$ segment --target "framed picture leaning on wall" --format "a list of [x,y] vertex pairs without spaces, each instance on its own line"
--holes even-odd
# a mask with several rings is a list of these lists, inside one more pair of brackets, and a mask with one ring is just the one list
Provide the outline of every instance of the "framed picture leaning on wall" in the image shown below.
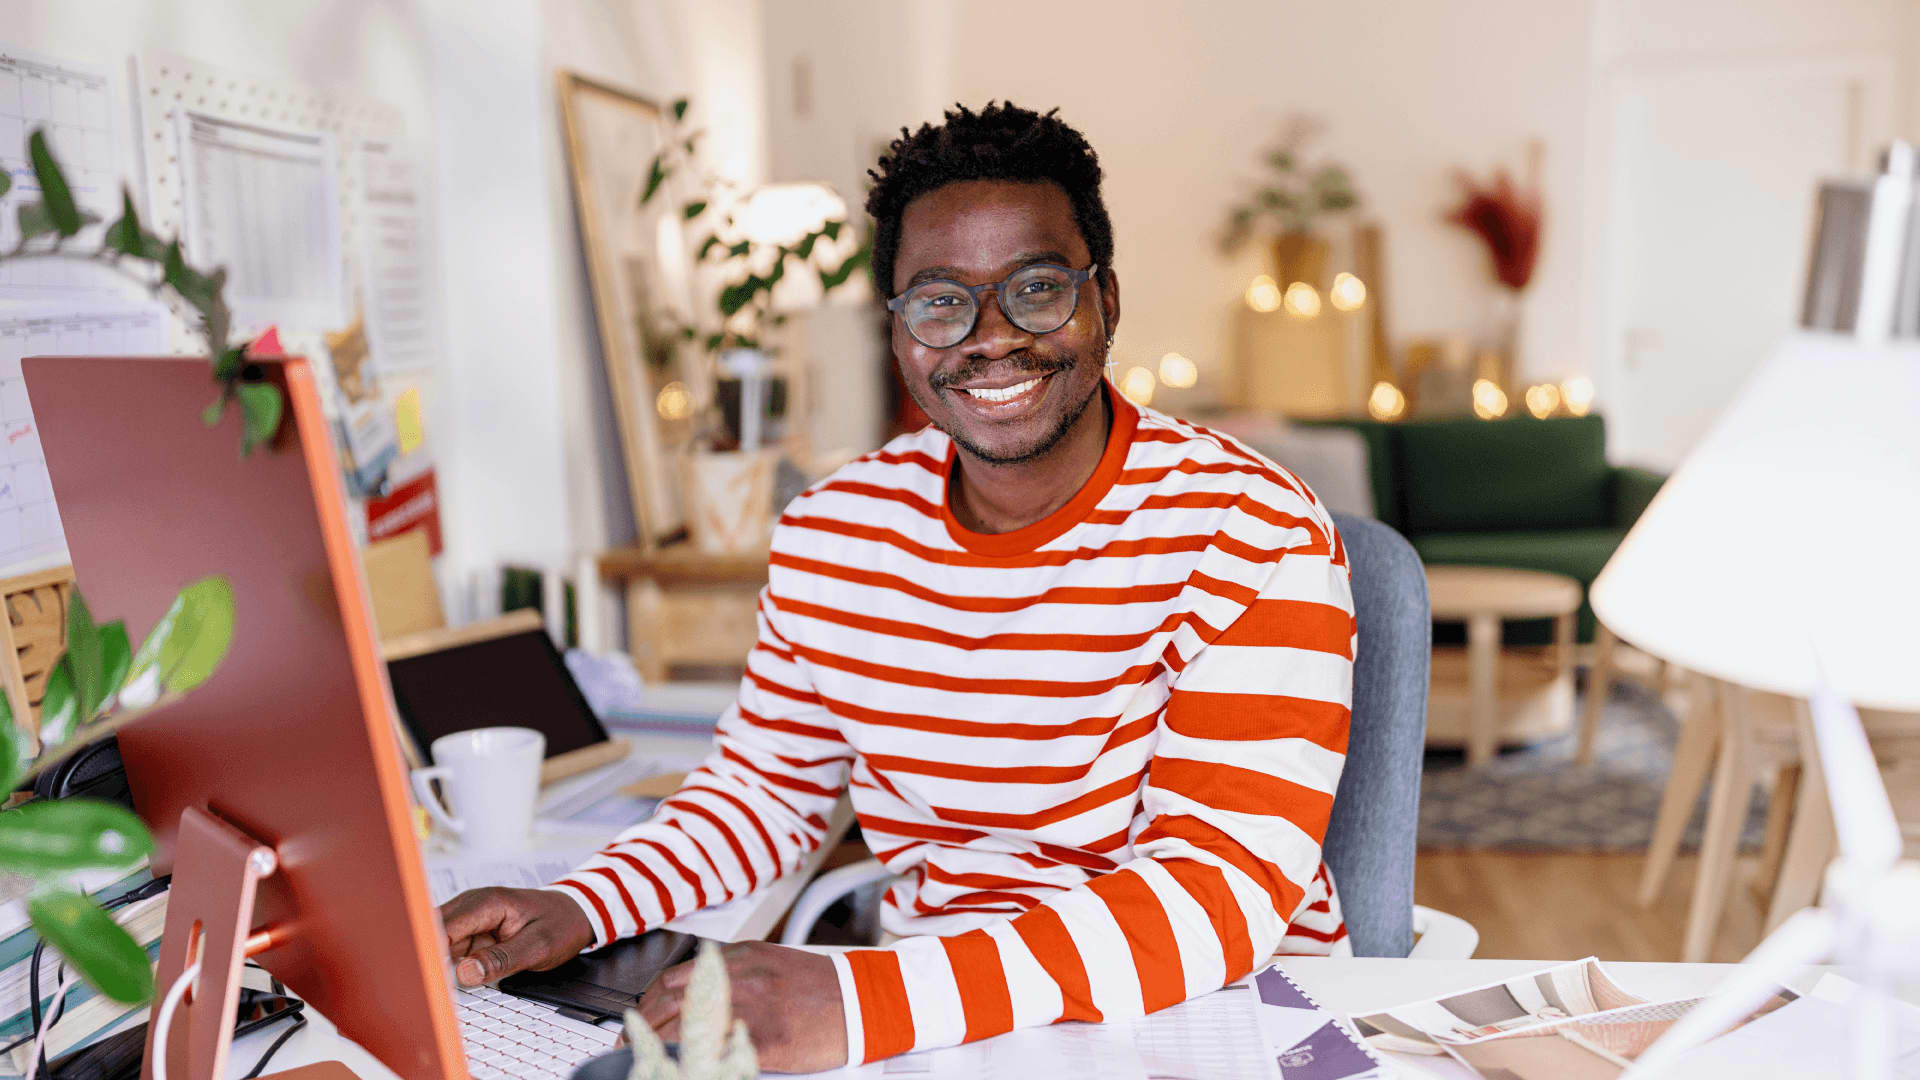
[[699,350],[680,341],[673,328],[692,324],[693,268],[683,232],[678,198],[643,199],[655,179],[651,167],[670,132],[664,109],[647,99],[564,70],[558,84],[578,222],[586,257],[603,358],[619,424],[630,495],[642,547],[651,547],[682,528],[684,516],[677,462],[696,435],[695,419],[712,394],[712,374]]

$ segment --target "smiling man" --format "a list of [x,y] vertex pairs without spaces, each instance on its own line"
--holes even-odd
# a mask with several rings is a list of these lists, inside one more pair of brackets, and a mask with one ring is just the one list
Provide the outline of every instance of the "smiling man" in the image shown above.
[[[849,793],[868,846],[897,876],[882,910],[890,945],[827,956],[758,942],[728,950],[737,1007],[769,1069],[820,1069],[1057,1022],[1134,1017],[1222,987],[1274,954],[1334,952],[1346,935],[1320,849],[1347,742],[1354,631],[1346,560],[1328,513],[1296,477],[1231,440],[1127,402],[1104,377],[1122,306],[1097,158],[1082,136],[1059,119],[1006,104],[955,112],[896,141],[873,176],[874,266],[901,375],[932,423],[843,468],[796,500],[779,521],[749,669],[707,762],[654,816],[548,890],[478,890],[442,910],[463,983],[541,966],[767,885],[822,842],[834,800]],[[646,997],[642,1013],[671,1039],[685,972],[676,968]]]

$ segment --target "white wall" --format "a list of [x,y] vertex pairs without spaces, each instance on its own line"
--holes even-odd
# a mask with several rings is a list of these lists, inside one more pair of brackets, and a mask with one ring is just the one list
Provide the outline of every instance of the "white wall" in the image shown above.
[[[1609,368],[1618,347],[1605,313],[1609,247],[1607,81],[1618,70],[1655,65],[1871,54],[1898,68],[1903,129],[1920,133],[1920,21],[1913,0],[1451,0],[1445,3],[1291,0],[1113,0],[1097,5],[948,0],[914,5],[840,0],[826,4],[768,6],[772,163],[777,176],[816,174],[850,184],[871,161],[873,138],[936,116],[942,103],[1009,98],[1035,109],[1058,106],[1102,154],[1125,303],[1115,354],[1122,363],[1152,363],[1166,350],[1180,350],[1201,364],[1201,383],[1186,396],[1162,390],[1155,403],[1177,408],[1222,397],[1230,311],[1267,256],[1255,248],[1224,258],[1213,244],[1225,208],[1242,190],[1282,118],[1299,111],[1326,122],[1318,150],[1352,168],[1370,217],[1383,223],[1388,254],[1385,296],[1392,338],[1485,334],[1493,285],[1482,245],[1442,216],[1457,199],[1452,170],[1522,169],[1528,140],[1544,141],[1546,233],[1523,315],[1522,376],[1596,375],[1605,410],[1629,406],[1607,398]],[[797,62],[811,71],[817,107],[810,118],[793,115],[788,85]]]
[[[1121,363],[1153,361],[1173,349],[1201,364],[1201,383],[1190,395],[1156,398],[1175,407],[1221,394],[1229,311],[1266,258],[1254,246],[1225,258],[1213,243],[1226,208],[1241,192],[1284,117],[1297,111],[1324,117],[1328,130],[1315,148],[1351,167],[1372,216],[1386,225],[1388,305],[1394,337],[1475,332],[1486,317],[1491,275],[1478,242],[1440,217],[1455,197],[1451,169],[1522,166],[1527,139],[1545,138],[1547,233],[1525,316],[1523,356],[1529,371],[1579,371],[1583,362],[1580,328],[1587,10],[1586,1],[1478,0],[1440,4],[1232,0],[1187,4],[1133,0],[1048,6],[995,0],[951,0],[928,6],[836,2],[817,20],[771,5],[769,58],[775,167],[858,176],[841,158],[870,149],[870,138],[937,116],[940,104],[1006,98],[1040,110],[1057,106],[1102,155],[1124,301],[1116,354]],[[819,91],[821,116],[798,123],[783,110],[781,97],[794,55],[807,55]]]

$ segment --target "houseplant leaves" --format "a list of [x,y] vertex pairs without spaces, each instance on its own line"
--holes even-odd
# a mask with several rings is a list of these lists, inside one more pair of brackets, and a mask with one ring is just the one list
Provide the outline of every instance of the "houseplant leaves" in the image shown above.
[[67,959],[83,978],[110,999],[125,1004],[138,1004],[151,999],[155,988],[148,954],[105,911],[81,894],[64,888],[44,890],[29,901],[28,911],[34,929]]

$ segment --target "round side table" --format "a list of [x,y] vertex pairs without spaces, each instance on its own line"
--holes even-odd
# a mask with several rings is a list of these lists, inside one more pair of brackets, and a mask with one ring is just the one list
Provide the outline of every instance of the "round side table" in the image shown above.
[[[1433,619],[1464,622],[1468,628],[1463,699],[1458,660],[1438,648],[1435,653],[1429,712],[1429,742],[1464,742],[1470,767],[1491,760],[1502,738],[1528,741],[1566,730],[1572,725],[1574,618],[1585,593],[1577,579],[1541,571],[1475,566],[1429,566],[1426,573]],[[1554,618],[1554,644],[1544,662],[1516,658],[1502,664],[1501,625],[1504,619]]]

